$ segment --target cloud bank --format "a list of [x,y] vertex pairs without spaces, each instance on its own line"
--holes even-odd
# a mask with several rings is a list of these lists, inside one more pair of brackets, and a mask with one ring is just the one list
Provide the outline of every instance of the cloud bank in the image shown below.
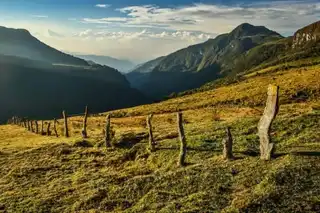
[[[89,54],[110,55],[110,56],[129,59],[140,62],[171,53],[179,49],[198,43],[203,42],[220,34],[229,32],[237,26],[246,22],[254,25],[265,26],[286,36],[292,35],[298,29],[316,21],[320,20],[320,2],[317,0],[294,0],[292,1],[268,1],[257,3],[238,5],[229,5],[207,4],[202,3],[172,7],[162,7],[155,5],[133,5],[115,9],[112,13],[107,11],[105,13],[99,13],[101,17],[96,14],[86,15],[68,20],[68,22],[64,22],[57,26],[50,25],[44,15],[38,15],[37,17],[46,20],[45,28],[35,25],[39,25],[39,21],[34,21],[34,29],[48,29],[40,38],[45,42],[59,49],[74,52]],[[98,4],[94,7],[103,8],[107,8],[111,6],[107,4]],[[29,25],[25,27],[31,30]]]
[[320,19],[320,2],[312,0],[308,1],[284,1],[268,2],[238,6],[230,6],[207,4],[195,4],[188,6],[177,7],[173,8],[165,7],[159,7],[155,5],[131,6],[117,9],[123,16],[115,17],[91,18],[83,18],[84,23],[112,25],[117,25],[121,27],[143,27],[167,29],[173,30],[194,31],[200,31],[206,33],[218,34],[228,32],[236,26],[242,23],[247,22],[258,25],[264,25],[270,28],[284,33],[291,32],[300,27],[309,23]]

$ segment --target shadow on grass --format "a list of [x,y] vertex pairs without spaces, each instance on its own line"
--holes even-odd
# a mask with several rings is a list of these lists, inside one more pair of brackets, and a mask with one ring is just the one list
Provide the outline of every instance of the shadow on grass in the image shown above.
[[302,156],[313,156],[320,157],[320,152],[314,151],[300,151],[296,152],[291,152],[291,154]]
[[[187,151],[192,151],[207,152],[222,152],[222,150],[212,149],[196,148],[189,148],[188,146]],[[180,150],[180,147],[158,147],[157,150]]]
[[244,151],[235,152],[233,153],[237,153],[247,156],[256,157],[260,155],[258,152],[251,150],[248,150]]
[[121,135],[120,137],[115,139],[112,143],[113,146],[117,148],[126,149],[130,149],[136,145],[136,144],[140,143],[148,137],[148,135],[144,133],[135,134],[133,133],[129,133],[127,134]]

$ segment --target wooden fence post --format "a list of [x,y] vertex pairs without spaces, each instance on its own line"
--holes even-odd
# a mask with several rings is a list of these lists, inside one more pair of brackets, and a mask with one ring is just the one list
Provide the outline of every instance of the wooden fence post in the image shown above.
[[35,130],[34,132],[33,120],[31,120],[30,123],[31,128],[31,132],[33,132],[34,134]]
[[83,138],[87,138],[88,137],[87,132],[87,124],[88,110],[88,106],[85,107],[85,112],[83,122],[82,136]]
[[63,111],[62,114],[63,114],[64,122],[64,135],[65,137],[69,137],[68,123],[68,119],[65,111]]
[[44,122],[45,121],[41,120],[41,130],[40,134],[42,135],[46,134],[44,132]]
[[179,137],[181,145],[180,146],[180,152],[178,164],[180,166],[185,166],[185,159],[187,150],[187,146],[185,134],[183,124],[183,119],[182,114],[183,113],[179,112],[177,114],[177,119],[178,129]]
[[106,122],[105,137],[105,141],[106,147],[111,147],[111,132],[110,134],[111,128],[111,117],[109,113],[106,117]]
[[155,141],[153,135],[153,130],[152,126],[151,121],[153,117],[153,114],[151,114],[147,116],[147,124],[149,139],[149,148],[151,152],[154,152],[155,150],[155,144],[156,146]]
[[223,141],[223,158],[226,159],[232,159],[233,157],[233,150],[232,152],[233,140],[232,135],[230,129],[230,127],[227,127],[226,130],[226,136]]
[[26,128],[27,128],[27,126],[26,119],[23,119],[23,127]]
[[25,121],[27,122],[27,130],[30,131],[31,129],[30,125],[30,121],[29,120]]
[[278,112],[279,108],[279,86],[269,85],[268,90],[268,96],[265,109],[263,115],[260,120],[258,126],[258,132],[260,140],[260,158],[263,160],[270,160],[274,150],[274,144],[270,142],[270,128],[272,123]]
[[55,133],[55,136],[58,137],[59,137],[56,126],[56,124],[59,122],[54,118],[53,128]]
[[38,121],[35,121],[36,134],[40,134],[39,133]]
[[47,127],[47,133],[46,131],[47,136],[51,136],[50,125],[51,127],[51,123],[49,120]]

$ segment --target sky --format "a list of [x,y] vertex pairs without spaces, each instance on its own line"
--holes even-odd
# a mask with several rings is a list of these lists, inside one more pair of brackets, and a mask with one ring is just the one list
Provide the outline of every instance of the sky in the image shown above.
[[169,54],[187,46],[203,42],[220,34],[229,32],[237,26],[243,23],[249,23],[255,25],[264,26],[285,36],[290,36],[298,29],[314,22],[320,20],[320,0],[284,0],[280,1],[254,0],[237,1],[233,0],[0,0],[0,26],[15,28],[23,28],[29,30],[31,34],[47,44],[59,50],[70,53],[104,55],[122,59],[128,59],[136,63],[140,63],[161,56]]

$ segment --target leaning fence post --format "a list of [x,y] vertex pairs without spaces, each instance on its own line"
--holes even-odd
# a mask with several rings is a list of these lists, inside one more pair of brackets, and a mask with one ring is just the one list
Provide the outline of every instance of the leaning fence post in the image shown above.
[[83,138],[87,138],[87,124],[88,110],[88,106],[85,107],[85,112],[83,122],[82,136]]
[[153,114],[151,114],[147,116],[147,124],[149,139],[149,147],[151,152],[154,152],[155,150],[155,141],[153,135],[153,130],[152,126],[151,121],[153,117]]
[[54,118],[53,128],[55,133],[55,136],[58,137],[59,137],[56,126],[56,124],[59,122]]
[[36,134],[40,133],[39,132],[38,121],[35,121]]
[[187,149],[186,139],[183,124],[183,120],[182,113],[178,111],[177,116],[178,129],[180,141],[181,145],[180,146],[180,152],[178,164],[180,166],[185,166],[185,160]]
[[269,85],[268,90],[268,96],[265,109],[263,115],[260,120],[258,126],[258,132],[260,140],[260,158],[263,160],[270,160],[274,150],[274,144],[270,142],[270,128],[272,123],[278,112],[279,108],[279,86]]
[[63,114],[64,122],[64,135],[65,137],[69,137],[68,122],[68,120],[66,119],[68,119],[65,111],[63,111],[62,114]]
[[46,131],[47,135],[47,136],[51,136],[50,125],[51,127],[51,122],[48,122],[47,129],[47,133]]
[[226,130],[226,136],[223,141],[223,158],[226,159],[232,159],[233,157],[233,150],[232,152],[233,140],[232,135],[230,129],[230,127],[227,127]]
[[105,137],[105,141],[106,147],[111,147],[111,139],[110,128],[111,124],[110,120],[111,118],[109,113],[106,117],[106,122]]

